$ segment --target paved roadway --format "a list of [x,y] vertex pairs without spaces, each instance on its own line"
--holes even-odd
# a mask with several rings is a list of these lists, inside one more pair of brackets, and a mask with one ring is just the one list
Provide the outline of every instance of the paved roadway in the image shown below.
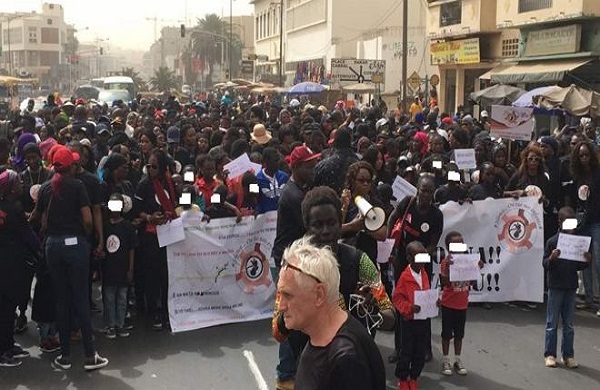
[[[50,366],[51,356],[42,356],[36,346],[36,333],[31,322],[27,332],[17,339],[33,355],[17,368],[0,368],[0,389],[104,389],[117,390],[136,389],[257,390],[274,389],[274,369],[277,358],[277,344],[270,336],[269,321],[228,325],[174,335],[147,330],[144,326],[137,326],[129,339],[106,340],[102,335],[97,335],[99,351],[111,361],[106,369],[88,374],[82,368],[81,346],[76,345],[73,352],[73,368],[66,372],[54,371]],[[590,312],[577,312],[575,321],[576,335],[576,356],[582,366],[576,370],[543,368],[544,314],[543,306],[530,312],[500,304],[488,311],[478,307],[471,308],[468,317],[463,359],[470,373],[465,377],[445,377],[440,374],[440,320],[433,320],[434,361],[427,364],[420,382],[422,389],[440,390],[447,389],[508,390],[519,389],[600,389],[600,319]],[[393,334],[379,332],[377,340],[386,362],[393,345]],[[251,351],[258,368],[267,385],[262,388],[251,370],[244,351]],[[388,389],[396,389],[393,366],[386,363]],[[95,322],[100,326],[101,316],[95,315]]]

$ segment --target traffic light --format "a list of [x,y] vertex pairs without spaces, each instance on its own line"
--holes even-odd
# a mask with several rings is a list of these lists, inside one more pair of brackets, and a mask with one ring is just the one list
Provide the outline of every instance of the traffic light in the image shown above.
[[185,29],[185,25],[183,24],[181,24],[180,28],[180,32],[181,38],[184,38],[185,36],[186,31]]

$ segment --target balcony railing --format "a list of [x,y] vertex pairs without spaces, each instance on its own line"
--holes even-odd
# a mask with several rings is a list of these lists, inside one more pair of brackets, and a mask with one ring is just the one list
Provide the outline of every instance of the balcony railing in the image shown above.
[[518,13],[522,13],[544,9],[552,8],[553,2],[552,0],[519,0],[518,9]]

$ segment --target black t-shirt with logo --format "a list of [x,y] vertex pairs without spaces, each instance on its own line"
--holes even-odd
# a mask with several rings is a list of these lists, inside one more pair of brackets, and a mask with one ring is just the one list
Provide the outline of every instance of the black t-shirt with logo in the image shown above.
[[124,287],[128,286],[127,273],[129,269],[129,251],[134,249],[135,245],[135,230],[132,224],[127,219],[123,219],[117,223],[109,222],[104,225],[105,249],[106,256],[101,264],[103,285],[110,286]]

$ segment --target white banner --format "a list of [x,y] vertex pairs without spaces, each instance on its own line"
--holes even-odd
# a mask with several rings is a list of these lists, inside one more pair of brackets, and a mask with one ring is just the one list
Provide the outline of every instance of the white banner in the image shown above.
[[228,323],[251,321],[272,317],[276,287],[270,274],[269,259],[275,237],[277,212],[273,211],[256,217],[246,217],[237,225],[234,218],[214,219],[209,223],[195,221],[192,225],[184,224],[186,240],[167,246],[169,280],[169,294],[168,305],[170,322],[174,333]]
[[533,112],[533,108],[526,108],[507,106],[493,105],[491,110],[490,127],[490,132],[493,137],[514,140],[522,140],[527,141],[531,140],[532,132],[535,126]]
[[[444,230],[438,245],[446,250],[444,243],[446,235],[452,231],[461,232],[470,254],[479,254],[484,265],[480,272],[481,276],[477,281],[477,286],[470,289],[470,302],[499,302],[518,301],[543,302],[543,268],[542,263],[544,242],[543,227],[543,208],[535,197],[522,197],[517,200],[509,198],[495,200],[491,199],[460,205],[454,202],[445,203],[440,208],[444,216]],[[433,266],[432,286],[439,289],[439,258],[435,258]]]

